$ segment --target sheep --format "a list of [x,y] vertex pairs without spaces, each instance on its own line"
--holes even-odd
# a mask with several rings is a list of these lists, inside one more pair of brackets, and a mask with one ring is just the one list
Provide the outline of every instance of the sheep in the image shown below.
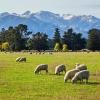
[[52,55],[53,53],[52,52],[48,52],[48,54]]
[[87,70],[84,70],[77,72],[74,77],[73,77],[71,81],[73,82],[71,83],[76,83],[79,79],[81,83],[81,80],[83,83],[83,79],[86,79],[86,84],[88,82],[89,76],[89,71]]
[[32,54],[32,52],[28,53],[31,54]]
[[58,65],[55,69],[55,73],[56,75],[60,75],[60,71],[61,72],[65,71],[66,74],[66,69],[65,65],[61,64],[62,65]]
[[85,64],[81,64],[81,65],[76,66],[76,70],[77,69],[81,70],[79,71],[83,70],[87,70],[87,66]]
[[67,71],[64,77],[64,81],[65,83],[68,79],[72,79],[77,72],[79,72],[79,70],[77,69],[73,69],[68,71]]
[[22,58],[20,57],[18,57],[17,59],[16,57],[16,62],[20,62],[18,61]]
[[48,72],[48,65],[46,64],[41,64],[37,66],[34,72],[36,74],[40,74],[38,73],[42,71],[40,70],[45,70],[47,74]]
[[21,57],[19,60],[19,62],[26,62],[26,57]]

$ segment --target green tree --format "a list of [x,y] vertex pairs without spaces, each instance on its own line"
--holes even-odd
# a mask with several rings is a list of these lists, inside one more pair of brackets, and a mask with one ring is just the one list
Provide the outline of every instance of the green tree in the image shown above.
[[60,45],[59,43],[56,43],[54,49],[56,51],[60,51],[61,50]]
[[77,33],[73,32],[73,30],[72,29],[68,29],[68,30],[66,33],[65,31],[62,39],[63,43],[63,44],[67,44],[68,45],[68,49],[74,50],[78,50],[82,49],[86,47],[86,39],[82,37],[82,34],[81,33]]
[[33,48],[34,49],[39,51],[43,50],[47,50],[49,48],[48,45],[48,36],[47,35],[43,33],[37,32],[37,33],[33,35],[32,39],[33,43],[32,42]]
[[58,28],[55,28],[54,37],[53,36],[54,42],[54,44],[59,43],[60,44],[61,43],[61,39],[60,32]]
[[68,51],[68,47],[67,44],[63,44],[63,49],[61,50],[65,52]]
[[7,42],[9,43],[10,49],[11,50],[15,51],[19,51],[23,49],[26,49],[26,44],[28,39],[31,34],[31,33],[29,30],[28,32],[27,25],[19,24],[19,25],[15,27],[11,27],[11,25],[7,30],[3,29],[2,30],[0,33],[0,40],[2,43]]
[[26,45],[29,50],[35,49],[34,45],[34,41],[30,38],[27,40],[27,44]]
[[8,51],[9,49],[9,43],[7,42],[3,43],[2,44],[2,50]]
[[88,49],[93,50],[93,51],[96,50],[100,50],[100,30],[98,29],[91,29],[90,31],[89,29],[88,36]]
[[73,49],[73,39],[74,41],[73,36],[73,29],[68,29],[68,31],[66,32],[64,32],[63,39],[63,44],[67,44],[68,45],[68,49]]
[[5,37],[6,39],[6,31],[3,27],[0,33],[0,41],[1,43],[6,42]]

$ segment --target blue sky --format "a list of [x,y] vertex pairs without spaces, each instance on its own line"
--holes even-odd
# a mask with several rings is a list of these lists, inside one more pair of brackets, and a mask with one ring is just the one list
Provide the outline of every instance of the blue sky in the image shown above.
[[68,14],[81,15],[93,15],[100,18],[100,0],[0,0],[0,12],[5,12],[18,13],[22,13],[28,10],[32,11],[33,12],[41,11],[41,10],[54,12],[55,13],[63,14],[64,13]]

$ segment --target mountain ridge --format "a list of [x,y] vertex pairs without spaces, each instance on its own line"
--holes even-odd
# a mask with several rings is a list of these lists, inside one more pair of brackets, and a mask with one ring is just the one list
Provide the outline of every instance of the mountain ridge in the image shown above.
[[70,28],[74,28],[72,29],[76,32],[82,33],[83,35],[83,37],[87,37],[87,33],[90,29],[95,28],[96,28],[100,29],[100,19],[95,17],[96,16],[88,15],[80,15],[78,16],[70,14],[61,14],[63,15],[53,13],[48,11],[42,11],[34,13],[30,12],[31,11],[27,11],[22,14],[13,13],[3,12],[5,13],[0,13],[0,29],[4,28],[8,28],[10,26],[15,26],[19,24],[26,24],[28,26],[29,30],[33,32],[34,33],[38,32],[38,31],[42,32],[47,33],[49,37],[53,37],[54,30],[57,26],[60,30],[61,32],[61,36],[63,32]]

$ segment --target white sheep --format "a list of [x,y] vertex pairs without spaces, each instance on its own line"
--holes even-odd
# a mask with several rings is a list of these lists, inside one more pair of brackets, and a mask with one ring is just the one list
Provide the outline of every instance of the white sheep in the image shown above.
[[73,69],[68,71],[67,71],[64,77],[64,81],[65,83],[68,79],[72,79],[77,72],[79,72],[79,70],[77,69]]
[[41,64],[37,66],[34,72],[35,74],[39,74],[39,72],[41,72],[43,70],[47,71],[45,72],[48,73],[48,65],[46,64]]
[[21,57],[17,57],[19,58],[16,58],[16,62],[20,62],[19,61]]
[[66,74],[66,69],[65,65],[61,64],[62,65],[58,65],[55,69],[55,74],[56,74],[60,75],[60,71],[61,72],[65,71]]
[[19,60],[19,62],[26,62],[26,57],[21,57]]
[[52,55],[53,53],[52,52],[48,52],[48,54]]
[[73,77],[71,81],[73,82],[71,83],[76,83],[79,79],[81,83],[82,81],[83,83],[83,79],[86,79],[86,84],[88,82],[89,76],[89,71],[87,70],[83,70],[78,72],[77,72],[74,77]]
[[84,64],[80,64],[76,66],[76,69],[79,69],[80,71],[83,70],[87,70],[87,66]]

